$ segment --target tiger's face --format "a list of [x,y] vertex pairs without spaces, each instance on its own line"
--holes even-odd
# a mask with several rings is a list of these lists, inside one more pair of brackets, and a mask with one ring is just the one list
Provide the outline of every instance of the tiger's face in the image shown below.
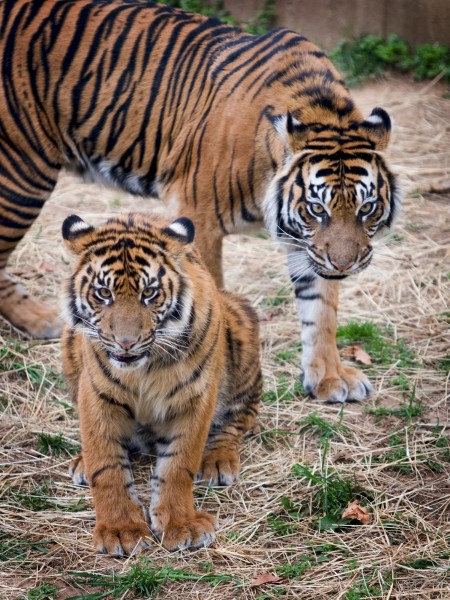
[[154,351],[170,345],[170,337],[189,317],[189,303],[186,299],[187,283],[180,273],[178,259],[194,236],[194,229],[190,220],[182,218],[163,228],[156,227],[152,217],[152,224],[142,215],[129,215],[109,220],[105,226],[95,229],[76,216],[67,217],[63,225],[63,237],[68,248],[78,256],[78,263],[67,285],[66,317],[72,328],[80,330],[98,343],[107,355],[113,367],[120,369],[136,369],[145,365]]
[[387,114],[382,111],[383,120],[376,114],[372,122],[365,122],[368,130],[376,142],[362,135],[362,126],[344,134],[327,131],[326,136],[301,130],[299,126],[290,125],[292,137],[303,136],[303,142],[298,151],[288,154],[284,167],[272,183],[265,201],[267,227],[274,237],[288,248],[291,274],[299,276],[318,275],[328,279],[340,279],[360,271],[369,265],[373,254],[372,240],[377,232],[386,226],[390,226],[396,214],[400,199],[397,185],[394,177],[387,167],[378,148],[387,146],[387,140],[382,137],[378,127],[387,128]]

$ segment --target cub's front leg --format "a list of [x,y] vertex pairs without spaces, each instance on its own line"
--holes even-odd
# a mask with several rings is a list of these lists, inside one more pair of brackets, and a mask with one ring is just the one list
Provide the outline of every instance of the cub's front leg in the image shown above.
[[340,403],[347,401],[361,401],[367,398],[373,389],[366,375],[355,368],[343,366],[340,359],[336,343],[336,322],[337,316],[339,283],[335,281],[329,281],[322,278],[308,275],[303,277],[292,277],[302,331],[301,336],[303,355],[302,359],[303,381],[305,390],[321,401]]
[[130,417],[129,412],[120,407],[119,403],[105,394],[94,390],[87,376],[80,379],[80,389],[78,398],[83,454],[83,468],[87,477],[93,498],[96,516],[96,523],[94,531],[94,544],[99,552],[117,555],[129,554],[140,549],[146,545],[145,538],[149,536],[149,528],[145,518],[144,511],[134,491],[132,473],[125,441],[131,438],[134,428],[134,420]]
[[151,478],[151,502],[149,511],[152,530],[168,550],[173,550],[190,548],[194,549],[211,544],[215,538],[215,518],[205,512],[194,510],[193,479],[199,468],[208,432],[211,416],[197,410],[195,416],[178,418],[172,423],[161,428],[156,443],[157,462]]

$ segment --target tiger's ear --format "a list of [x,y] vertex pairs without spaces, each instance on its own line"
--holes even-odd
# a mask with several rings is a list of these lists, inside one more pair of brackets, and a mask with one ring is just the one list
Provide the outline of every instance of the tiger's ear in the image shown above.
[[195,227],[193,223],[188,217],[182,217],[172,222],[172,223],[162,231],[167,235],[175,239],[183,244],[189,244],[193,242],[195,235]]
[[62,227],[62,236],[66,246],[73,254],[80,254],[86,247],[90,243],[92,238],[91,234],[95,231],[94,227],[88,224],[82,219],[76,215],[69,215],[64,221]]
[[376,150],[382,151],[386,149],[389,142],[392,125],[391,119],[386,111],[381,108],[374,108],[370,116],[360,125],[359,130],[369,141],[373,143]]
[[274,117],[272,121],[276,131],[281,138],[294,154],[300,151],[305,147],[308,138],[309,128],[298,120],[288,111],[285,115]]

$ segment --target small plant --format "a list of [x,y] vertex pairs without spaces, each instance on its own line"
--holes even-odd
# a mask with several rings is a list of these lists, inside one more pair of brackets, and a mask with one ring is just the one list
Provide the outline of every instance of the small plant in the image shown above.
[[373,363],[383,365],[391,365],[395,362],[397,367],[402,368],[413,368],[419,366],[413,351],[408,348],[406,340],[399,338],[395,343],[389,339],[390,333],[388,329],[383,329],[374,323],[370,322],[360,322],[350,321],[345,325],[338,327],[337,334],[337,343],[342,346],[347,345],[360,344],[365,351],[370,355]]
[[157,597],[160,589],[168,582],[181,582],[185,581],[200,582],[206,582],[214,586],[222,582],[232,581],[236,579],[230,575],[207,572],[202,574],[196,574],[172,567],[166,563],[161,568],[147,559],[143,558],[131,566],[129,571],[120,575],[113,573],[109,575],[97,574],[86,572],[77,572],[71,573],[75,585],[82,588],[86,586],[100,588],[104,592],[84,593],[70,598],[67,600],[96,600],[110,596],[115,598],[122,597],[130,592],[138,598],[146,598]]
[[407,419],[411,422],[413,418],[417,417],[422,415],[424,410],[422,402],[416,398],[416,385],[414,385],[413,389],[409,395],[407,403],[404,394],[404,403],[400,408],[372,407],[366,407],[365,409],[367,413],[374,415],[378,417],[386,415],[394,416]]
[[298,381],[293,382],[291,375],[282,372],[278,377],[275,390],[268,390],[263,395],[263,402],[271,405],[280,401],[289,402],[293,401],[299,397],[304,397],[306,394],[302,384]]
[[45,583],[39,586],[28,590],[26,597],[22,597],[23,600],[56,600],[58,592],[58,588],[48,583]]
[[342,424],[343,416],[343,406],[342,406],[339,413],[339,418],[337,422],[333,423],[322,418],[315,412],[311,413],[299,422],[300,429],[308,429],[320,435],[321,442],[331,438],[338,433],[348,433],[349,431],[348,427]]
[[40,453],[48,455],[59,456],[62,454],[72,455],[80,451],[80,446],[64,438],[63,433],[53,434],[43,432],[37,433],[37,448]]

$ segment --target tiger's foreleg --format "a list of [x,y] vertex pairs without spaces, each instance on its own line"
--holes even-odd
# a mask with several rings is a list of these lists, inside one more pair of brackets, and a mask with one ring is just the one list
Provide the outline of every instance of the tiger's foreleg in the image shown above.
[[30,297],[29,292],[9,277],[6,272],[7,263],[11,254],[31,226],[38,215],[53,186],[50,181],[47,187],[39,188],[27,179],[21,180],[19,174],[15,172],[12,177],[7,177],[4,163],[0,168],[0,189],[3,193],[0,197],[0,314],[14,326],[21,331],[33,337],[40,338],[54,338],[60,335],[62,326],[57,310],[46,306]]
[[94,388],[87,374],[81,376],[78,398],[83,453],[82,458],[82,470],[87,478],[93,498],[96,515],[96,523],[94,531],[94,543],[98,551],[121,556],[138,550],[145,545],[145,539],[149,534],[149,528],[145,518],[144,511],[134,491],[133,480],[126,442],[132,437],[135,422],[124,409]]
[[305,391],[322,401],[340,403],[347,401],[361,401],[367,398],[373,389],[365,374],[354,368],[342,365],[337,348],[336,339],[338,299],[339,283],[308,275],[303,277],[293,277],[298,312],[301,323],[302,359],[303,381]]
[[[160,428],[156,442],[157,461],[151,479],[151,502],[149,511],[152,530],[168,550],[195,548],[209,545],[215,538],[215,518],[206,512],[194,510],[193,481],[199,467],[208,432],[212,410],[200,408],[205,406],[204,399],[197,399],[190,404],[196,411],[195,417],[191,414],[176,419],[172,422]],[[212,389],[212,397],[217,393]]]

